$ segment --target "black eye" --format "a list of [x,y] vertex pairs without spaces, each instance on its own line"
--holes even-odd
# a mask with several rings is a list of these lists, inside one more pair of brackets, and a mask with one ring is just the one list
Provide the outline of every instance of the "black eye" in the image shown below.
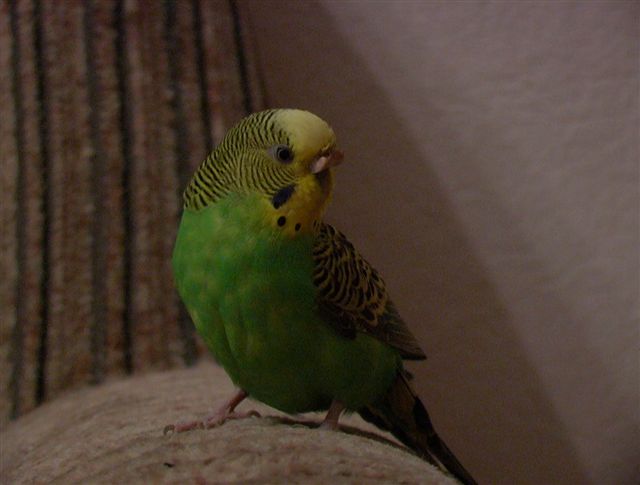
[[281,162],[286,163],[290,163],[294,157],[293,152],[288,146],[284,145],[278,145],[272,148],[272,152],[274,156],[274,158]]

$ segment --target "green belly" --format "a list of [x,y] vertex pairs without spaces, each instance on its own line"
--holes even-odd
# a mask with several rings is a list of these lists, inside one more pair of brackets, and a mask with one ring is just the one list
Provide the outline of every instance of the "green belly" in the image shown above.
[[364,333],[351,340],[340,336],[315,311],[315,289],[311,280],[313,236],[302,234],[292,239],[284,237],[260,219],[260,199],[235,197],[221,201],[198,212],[184,211],[173,255],[173,267],[178,290],[200,334],[217,360],[225,369],[235,384],[254,398],[285,412],[294,413],[325,409],[335,397],[353,411],[374,400],[388,389],[397,371],[400,360],[397,351]]

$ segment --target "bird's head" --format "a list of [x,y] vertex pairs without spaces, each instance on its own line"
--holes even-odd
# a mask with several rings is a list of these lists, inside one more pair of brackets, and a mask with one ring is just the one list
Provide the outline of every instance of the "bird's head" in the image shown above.
[[343,156],[336,146],[336,137],[331,127],[322,119],[307,111],[292,109],[278,109],[255,113],[241,121],[229,131],[216,149],[199,168],[185,192],[185,208],[198,209],[211,204],[231,194],[259,195],[263,202],[264,216],[277,227],[290,234],[312,230],[313,223],[321,218],[331,195],[333,187],[333,167],[342,161]]

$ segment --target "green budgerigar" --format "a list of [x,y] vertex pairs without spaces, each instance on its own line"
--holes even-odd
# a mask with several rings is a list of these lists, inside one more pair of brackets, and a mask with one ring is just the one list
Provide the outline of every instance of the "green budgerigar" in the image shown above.
[[[173,267],[178,291],[197,329],[218,362],[222,365],[240,391],[203,424],[208,427],[242,415],[234,409],[247,396],[288,413],[328,410],[322,427],[337,428],[340,414],[345,410],[357,412],[365,419],[390,432],[419,455],[466,483],[476,483],[435,432],[427,412],[413,390],[402,361],[424,359],[425,355],[389,297],[381,276],[358,252],[343,234],[321,219],[330,198],[334,181],[333,169],[342,159],[334,132],[326,122],[310,112],[292,109],[278,109],[254,113],[234,126],[196,172],[184,193],[184,208],[173,255]],[[170,427],[177,432],[193,428],[193,422]]]

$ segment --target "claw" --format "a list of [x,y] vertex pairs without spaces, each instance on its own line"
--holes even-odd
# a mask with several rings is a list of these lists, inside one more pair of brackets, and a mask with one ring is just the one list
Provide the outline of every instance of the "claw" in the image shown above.
[[204,429],[204,421],[192,421],[190,422],[184,422],[167,425],[163,430],[163,435],[166,435],[170,433],[179,433],[189,431],[193,429]]
[[238,412],[234,411],[235,407],[243,400],[247,397],[247,393],[241,389],[227,402],[214,413],[203,420],[197,420],[193,421],[176,423],[165,426],[163,430],[163,436],[172,433],[180,433],[196,429],[209,429],[221,425],[228,420],[235,419],[242,419],[250,417],[260,417],[260,414],[254,410],[243,412]]
[[204,428],[207,429],[213,428],[219,426],[223,424],[229,420],[244,419],[251,417],[262,417],[256,410],[250,410],[245,412],[228,412],[223,415],[217,413],[209,417],[204,421],[202,423]]

